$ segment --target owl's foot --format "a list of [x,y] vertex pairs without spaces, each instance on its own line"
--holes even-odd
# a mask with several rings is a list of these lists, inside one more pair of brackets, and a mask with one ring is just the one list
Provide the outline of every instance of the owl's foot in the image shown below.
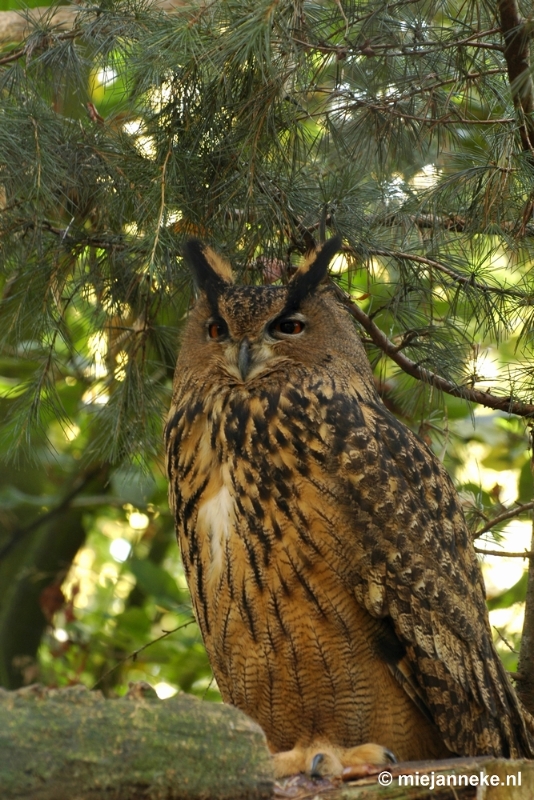
[[312,777],[326,777],[341,776],[345,768],[351,768],[357,774],[365,775],[368,767],[396,762],[395,756],[387,749],[379,745],[370,743],[350,748],[345,748],[319,742],[315,742],[306,747],[297,746],[290,751],[277,752],[273,756],[275,778],[279,779],[302,772]]

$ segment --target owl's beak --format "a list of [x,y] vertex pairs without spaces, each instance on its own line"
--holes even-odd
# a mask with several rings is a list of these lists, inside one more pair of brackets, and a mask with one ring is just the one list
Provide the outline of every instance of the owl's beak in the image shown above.
[[251,366],[251,360],[250,343],[247,337],[245,337],[240,344],[238,356],[238,367],[242,380],[245,381]]

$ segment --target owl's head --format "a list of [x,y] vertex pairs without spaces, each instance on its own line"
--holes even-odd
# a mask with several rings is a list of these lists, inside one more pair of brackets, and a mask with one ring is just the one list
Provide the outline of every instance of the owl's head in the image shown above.
[[347,313],[324,282],[331,259],[342,246],[338,237],[329,240],[308,257],[285,286],[240,286],[235,284],[231,265],[202,242],[191,239],[185,246],[184,255],[192,271],[199,294],[199,298],[188,320],[180,354],[179,365],[198,374],[205,371],[215,381],[218,372],[221,379],[248,385],[268,376],[272,379],[276,372],[285,372],[290,364],[316,368],[322,363],[333,368],[336,361],[343,360],[346,369],[356,362],[362,368],[362,356],[367,372],[369,367],[359,338]]

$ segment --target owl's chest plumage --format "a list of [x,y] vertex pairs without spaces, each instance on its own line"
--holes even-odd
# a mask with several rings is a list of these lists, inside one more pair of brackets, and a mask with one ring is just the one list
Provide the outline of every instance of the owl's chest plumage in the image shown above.
[[[238,706],[259,721],[274,749],[288,749],[308,736],[326,735],[348,745],[370,737],[369,726],[379,713],[370,706],[377,669],[401,706],[407,699],[371,646],[379,623],[357,603],[350,585],[352,569],[346,546],[346,488],[339,476],[342,431],[331,417],[332,383],[316,383],[297,392],[273,390],[246,396],[242,393],[214,394],[201,404],[173,408],[169,459],[174,479],[173,498],[179,539],[194,606],[212,666],[224,699]],[[361,466],[365,470],[365,448],[362,441]],[[395,698],[388,718],[394,719]],[[336,473],[336,481],[329,479],[330,469]]]
[[[211,633],[210,616],[215,613],[217,595],[223,583],[233,592],[236,581],[251,577],[256,590],[261,596],[280,570],[280,563],[294,547],[302,534],[310,547],[311,541],[305,531],[310,510],[321,505],[320,498],[324,488],[319,469],[314,479],[314,459],[312,451],[321,458],[322,444],[317,438],[317,420],[301,397],[297,408],[287,393],[274,390],[247,396],[237,391],[210,397],[192,414],[188,405],[174,412],[172,453],[178,527],[186,568],[200,597],[210,598],[207,608],[202,608],[200,619],[205,636]],[[200,565],[195,574],[191,574],[194,565]]]

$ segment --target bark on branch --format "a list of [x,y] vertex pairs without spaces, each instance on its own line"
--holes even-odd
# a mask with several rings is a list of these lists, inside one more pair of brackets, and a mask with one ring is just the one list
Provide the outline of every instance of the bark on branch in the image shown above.
[[402,370],[411,376],[436,388],[452,396],[467,400],[495,410],[499,410],[525,417],[534,417],[534,405],[518,401],[511,396],[505,397],[500,397],[484,391],[455,384],[416,363],[410,359],[392,342],[388,338],[365,312],[358,306],[338,287],[334,285],[336,293],[349,312],[367,332],[374,344],[393,360]]
[[520,131],[523,150],[529,151],[534,155],[534,119],[532,115],[534,111],[534,85],[530,75],[529,42],[530,36],[525,21],[521,18],[516,0],[497,0],[502,32],[505,44],[504,52],[513,99],[514,105],[522,116]]
[[158,700],[153,689],[146,684],[135,684],[129,697],[106,700],[99,692],[90,692],[80,685],[64,690],[48,690],[42,687],[32,687],[14,692],[0,691],[0,783],[2,800],[71,800],[89,797],[93,800],[207,800],[264,800],[272,796],[273,784],[271,761],[263,732],[255,723],[234,707],[200,701],[190,696],[181,695],[166,701]]

